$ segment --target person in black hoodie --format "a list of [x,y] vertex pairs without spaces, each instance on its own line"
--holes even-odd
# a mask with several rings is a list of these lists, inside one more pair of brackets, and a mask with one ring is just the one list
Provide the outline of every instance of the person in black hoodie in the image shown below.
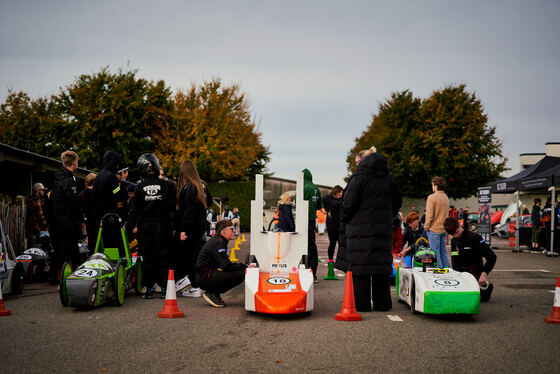
[[80,264],[80,259],[78,243],[85,228],[84,219],[81,208],[81,202],[78,193],[78,186],[74,174],[78,167],[78,156],[74,151],[67,150],[61,154],[62,166],[55,174],[55,180],[51,196],[52,202],[52,222],[51,229],[55,251],[56,265],[52,268],[51,281],[57,278],[56,274],[63,262],[67,261],[71,263],[72,269],[76,269]]
[[195,275],[195,265],[201,248],[204,243],[208,226],[206,209],[212,205],[212,197],[205,184],[200,178],[195,165],[191,160],[186,160],[181,163],[177,192],[177,196],[179,208],[179,226],[180,244],[176,251],[176,260],[177,278],[176,287],[177,291],[185,289],[190,285],[193,287],[183,292],[183,296],[190,297],[200,297],[201,293],[196,282]]
[[202,247],[196,263],[196,280],[203,290],[202,297],[210,304],[215,307],[224,307],[225,304],[220,295],[235,287],[244,281],[246,265],[241,263],[232,263],[229,259],[227,253],[228,242],[235,239],[235,234],[231,220],[222,220],[216,224],[216,234]]
[[144,154],[138,158],[138,167],[143,178],[136,186],[133,205],[134,222],[136,222],[136,226],[133,232],[138,234],[138,242],[143,259],[143,284],[147,289],[144,298],[149,299],[153,298],[154,284],[158,283],[162,290],[161,297],[165,298],[168,271],[170,263],[169,258],[169,250],[173,226],[173,215],[175,211],[176,201],[175,192],[169,182],[160,178],[161,167],[156,156],[152,154]]
[[327,213],[326,223],[329,240],[328,254],[329,262],[333,261],[336,244],[339,238],[339,229],[341,216],[340,212],[342,203],[342,197],[343,191],[341,186],[337,185],[332,188],[331,193],[323,197],[323,206]]
[[362,159],[347,186],[343,200],[342,220],[346,223],[346,238],[350,271],[352,271],[356,309],[363,312],[371,311],[371,301],[373,297],[374,311],[386,311],[392,308],[389,277],[392,272],[392,226],[393,218],[398,212],[402,204],[402,199],[399,187],[390,173],[385,156],[380,153],[375,152]]
[[[120,200],[122,195],[121,192],[120,182],[116,174],[122,160],[122,156],[117,152],[113,150],[108,150],[103,157],[103,167],[94,182],[93,191],[93,198],[96,204],[94,212],[97,226],[106,213],[117,213],[117,205]],[[120,218],[125,219],[125,217]]]

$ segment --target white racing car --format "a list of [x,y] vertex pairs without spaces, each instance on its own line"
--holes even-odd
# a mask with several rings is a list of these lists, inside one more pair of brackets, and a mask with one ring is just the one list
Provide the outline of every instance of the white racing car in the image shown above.
[[420,246],[414,257],[413,268],[399,267],[397,274],[396,289],[398,300],[407,303],[413,313],[421,312],[427,314],[467,314],[474,315],[479,314],[480,306],[480,290],[478,282],[472,274],[465,272],[460,272],[447,268],[441,269],[436,267],[435,253],[429,248]]
[[22,264],[16,261],[16,256],[8,235],[5,235],[1,220],[0,222],[0,285],[2,294],[21,294],[24,286],[24,270]]

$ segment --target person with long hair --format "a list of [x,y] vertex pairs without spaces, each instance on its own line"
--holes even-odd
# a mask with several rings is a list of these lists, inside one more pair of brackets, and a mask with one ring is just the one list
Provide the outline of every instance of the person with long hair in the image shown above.
[[177,198],[180,215],[179,224],[179,232],[180,244],[177,249],[176,264],[177,276],[176,291],[184,291],[182,295],[188,297],[201,297],[201,292],[196,283],[195,276],[195,266],[201,247],[204,245],[207,228],[206,211],[212,204],[212,198],[205,183],[200,177],[194,164],[191,160],[184,160],[181,165],[177,189]]

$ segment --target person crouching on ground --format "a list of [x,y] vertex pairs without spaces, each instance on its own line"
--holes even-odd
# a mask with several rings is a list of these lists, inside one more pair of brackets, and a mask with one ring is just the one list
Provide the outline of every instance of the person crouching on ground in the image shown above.
[[[480,235],[472,232],[467,229],[460,226],[457,219],[453,217],[449,217],[444,220],[444,227],[447,233],[453,237],[451,241],[452,264],[452,268],[457,271],[471,273],[477,280],[481,288],[481,302],[489,301],[493,289],[493,285],[487,281],[487,276],[493,268],[496,262],[496,255]],[[485,263],[482,262],[484,257]]]
[[225,304],[220,295],[226,292],[240,284],[244,281],[246,265],[241,263],[232,263],[229,259],[227,253],[228,242],[235,239],[235,232],[231,220],[225,220],[219,221],[216,225],[216,234],[202,247],[196,263],[196,279],[200,288],[204,290],[202,296],[209,304],[215,307],[224,307]]

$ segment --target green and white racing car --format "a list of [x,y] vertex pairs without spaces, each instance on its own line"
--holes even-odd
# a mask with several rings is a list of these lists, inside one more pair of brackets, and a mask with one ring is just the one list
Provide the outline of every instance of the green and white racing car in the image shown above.
[[69,263],[64,263],[61,269],[59,293],[62,305],[83,308],[91,308],[112,302],[118,306],[123,304],[125,295],[128,290],[133,289],[139,296],[142,286],[142,262],[141,257],[134,261],[130,251],[126,233],[122,226],[122,220],[117,214],[109,213],[103,217],[99,231],[94,253],[81,265],[73,272]]
[[447,268],[436,268],[436,254],[426,246],[418,245],[418,250],[414,256],[413,267],[409,268],[400,267],[397,272],[396,283],[397,299],[409,305],[413,313],[421,312],[427,314],[459,314],[478,315],[480,308],[480,289],[476,278],[468,272],[460,272]]

